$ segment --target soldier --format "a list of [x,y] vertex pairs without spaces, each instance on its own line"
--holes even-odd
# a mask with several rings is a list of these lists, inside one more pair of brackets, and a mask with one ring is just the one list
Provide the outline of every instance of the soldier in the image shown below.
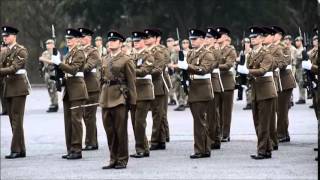
[[[245,91],[246,93],[246,106],[242,109],[244,110],[248,110],[252,109],[251,102],[251,92],[252,92],[250,83],[248,83],[246,84],[247,88]],[[244,53],[245,57],[247,57],[248,57],[248,55],[251,51],[252,50],[250,46],[250,39],[248,38],[244,38],[243,42],[244,44]],[[246,59],[247,62],[247,58]]]
[[[177,76],[173,69],[170,69],[168,70],[171,81],[174,87],[172,88],[170,88],[169,95],[169,101],[168,105],[176,105],[177,103],[177,97],[175,89],[176,86],[174,86],[178,83],[177,80]],[[175,51],[176,43],[175,41],[172,37],[168,37],[166,41],[166,46],[169,51],[170,55],[170,63],[173,64],[177,63],[178,55],[177,51]]]
[[66,36],[65,34],[66,41],[69,51],[65,58],[63,62],[61,62],[58,56],[52,55],[52,63],[58,66],[65,74],[64,80],[65,88],[63,94],[64,117],[67,152],[68,153],[62,156],[63,159],[82,159],[82,136],[83,132],[82,128],[83,106],[88,98],[87,88],[84,79],[84,73],[85,55],[83,51],[78,46],[79,40],[82,36],[81,32],[75,29],[70,28],[66,30]]
[[82,47],[80,48],[84,51],[85,57],[85,63],[83,68],[84,74],[84,78],[88,94],[88,100],[86,100],[87,107],[84,108],[84,112],[83,116],[84,122],[86,129],[85,144],[85,148],[82,150],[97,150],[98,148],[97,132],[96,119],[97,105],[100,93],[100,82],[97,76],[97,67],[100,66],[101,61],[98,50],[91,45],[92,37],[93,33],[90,29],[84,28],[77,29],[82,33],[81,43]]
[[304,48],[303,47],[303,39],[301,36],[297,36],[295,40],[295,44],[297,51],[296,58],[296,74],[295,72],[297,83],[298,83],[299,93],[299,100],[294,104],[305,104],[306,102],[306,94],[304,84],[303,74],[304,72],[301,66],[302,60],[302,52]]
[[129,156],[128,151],[128,135],[127,131],[128,111],[131,107],[135,105],[137,97],[135,83],[136,73],[134,64],[130,57],[124,54],[121,50],[122,44],[125,39],[120,33],[114,31],[110,31],[107,36],[108,42],[108,46],[110,50],[110,54],[102,59],[102,80],[103,84],[100,99],[100,104],[102,108],[102,115],[103,123],[107,136],[110,155],[110,160],[109,165],[101,167],[103,169],[121,169],[126,168]]
[[147,33],[136,31],[138,32],[132,32],[133,41],[136,52],[133,59],[136,66],[136,76],[137,102],[134,111],[133,116],[134,122],[133,120],[135,139],[136,143],[135,147],[136,153],[129,156],[131,157],[138,158],[149,157],[149,149],[148,140],[146,134],[146,120],[148,112],[151,107],[151,103],[154,98],[154,92],[153,88],[151,72],[154,67],[153,65],[154,61],[153,56],[147,51],[145,46],[144,41],[147,37]]
[[222,103],[222,92],[224,91],[218,66],[219,66],[219,61],[221,61],[221,54],[220,50],[215,48],[215,45],[217,41],[221,36],[221,34],[220,34],[212,28],[207,28],[207,34],[205,39],[206,45],[206,49],[212,53],[213,53],[214,58],[214,62],[212,62],[214,66],[212,67],[211,80],[212,85],[214,94],[214,99],[210,101],[208,110],[207,115],[209,123],[209,134],[212,141],[211,148],[212,149],[220,149],[221,144],[220,139],[221,141],[220,130],[220,117],[221,110],[219,104]]
[[148,36],[145,41],[145,44],[151,53],[154,58],[154,68],[151,73],[152,75],[152,80],[154,87],[155,98],[152,102],[151,109],[152,111],[153,123],[151,139],[151,145],[150,150],[164,150],[166,147],[166,135],[163,126],[166,120],[166,109],[168,97],[169,88],[164,78],[164,73],[166,66],[169,62],[168,63],[169,59],[166,59],[166,55],[162,48],[157,44],[157,40],[160,36],[160,32],[155,29],[145,29],[144,31]]
[[[103,45],[103,40],[101,36],[97,36],[95,39],[95,46],[97,49],[99,53],[100,59],[100,61],[102,57],[107,55],[107,50]],[[102,62],[101,62],[97,64],[96,70],[97,77],[100,81],[101,77],[101,66]]]
[[50,97],[51,104],[46,112],[50,113],[51,112],[57,112],[58,110],[58,94],[56,86],[56,82],[54,80],[50,79],[51,76],[55,76],[55,68],[53,64],[49,63],[51,61],[53,50],[55,47],[54,40],[52,39],[48,39],[46,42],[46,48],[47,50],[43,52],[41,56],[39,57],[39,61],[43,62],[44,66],[43,64],[42,70],[44,74],[44,79],[46,86],[47,84],[48,93]]
[[226,142],[230,141],[230,131],[232,115],[233,103],[234,91],[235,87],[234,68],[234,64],[237,57],[236,52],[233,46],[230,45],[230,31],[226,28],[222,27],[218,27],[214,30],[221,34],[221,37],[217,40],[220,45],[221,52],[221,56],[222,60],[219,64],[219,69],[221,73],[221,77],[223,86],[224,87],[224,91],[222,95],[222,99],[221,110],[222,108],[221,118],[220,129],[221,127],[222,138],[221,142]]
[[[318,41],[318,28],[314,29],[314,30],[316,34],[313,38],[313,46],[314,46],[308,53],[310,60],[306,61],[302,61],[302,68],[308,70],[309,70],[313,73],[312,74],[316,75],[315,82],[317,84],[316,88],[313,89],[313,101],[315,113],[318,121],[318,146],[319,144],[319,130],[320,110],[319,106],[320,100],[320,85],[319,78],[320,72],[319,67],[320,61],[318,57],[318,46],[319,48]],[[317,161],[318,161],[318,156],[314,159]],[[315,148],[315,151],[318,151],[318,148]]]
[[[282,88],[279,73],[279,65],[283,64],[284,59],[283,58],[284,56],[279,46],[273,43],[274,39],[274,35],[276,34],[276,31],[269,27],[262,27],[263,31],[264,38],[263,41],[264,48],[270,53],[273,59],[273,65],[272,69],[273,73],[273,77],[275,84],[276,89],[278,94],[282,91]],[[277,100],[278,102],[278,97],[275,97],[275,102],[272,104],[274,105],[273,109],[270,120],[270,136],[272,144],[273,150],[278,150],[278,145],[277,124],[277,119],[276,114],[278,107]]]
[[4,42],[8,48],[8,52],[6,53],[1,65],[0,66],[0,78],[4,78],[5,87],[4,91],[4,95],[11,126],[12,132],[11,153],[4,157],[7,159],[22,158],[26,157],[26,151],[24,139],[24,134],[23,123],[24,113],[25,107],[26,97],[29,93],[30,84],[27,78],[25,66],[28,58],[28,53],[26,48],[16,42],[16,37],[19,31],[16,28],[8,26],[2,26],[2,37]]
[[292,72],[292,67],[291,54],[290,49],[281,42],[282,38],[283,37],[285,33],[283,29],[282,28],[275,26],[270,27],[277,32],[275,33],[274,38],[274,44],[278,46],[282,51],[283,55],[283,60],[279,62],[276,63],[278,63],[278,67],[280,71],[279,74],[281,82],[282,89],[283,90],[278,93],[278,99],[277,118],[278,116],[277,123],[277,130],[278,134],[279,142],[289,142],[290,138],[288,130],[289,123],[288,114],[290,106],[292,92],[296,85],[295,79]]
[[[4,92],[4,77],[0,77],[0,102],[1,106],[0,104],[1,111],[0,116],[3,115],[7,115],[7,110],[5,101]],[[0,68],[2,67],[2,63],[3,63],[6,57],[6,53],[8,52],[8,48],[5,45],[3,41],[2,43],[4,44],[0,44]]]
[[187,70],[190,75],[191,82],[190,83],[189,99],[188,99],[194,122],[194,154],[190,155],[190,159],[206,158],[211,156],[211,141],[209,135],[209,121],[207,117],[206,118],[207,111],[210,101],[212,101],[214,96],[211,81],[211,73],[212,67],[215,67],[213,54],[204,48],[204,40],[206,33],[200,30],[196,29],[189,29],[189,37],[193,50],[189,52],[187,56],[185,61],[178,61],[177,67],[181,69]]
[[274,85],[272,69],[273,65],[273,59],[268,50],[263,48],[262,44],[263,40],[263,36],[264,30],[258,27],[250,27],[249,30],[251,42],[253,49],[250,53],[248,57],[247,65],[239,65],[237,69],[238,73],[247,74],[254,78],[250,78],[250,82],[252,85],[252,109],[255,128],[258,140],[257,150],[257,154],[251,155],[251,158],[258,160],[271,158],[272,156],[271,149],[272,151],[272,146],[270,138],[270,124],[271,118],[273,118],[270,114],[274,113],[274,107],[275,99],[274,99],[277,95],[276,90]]

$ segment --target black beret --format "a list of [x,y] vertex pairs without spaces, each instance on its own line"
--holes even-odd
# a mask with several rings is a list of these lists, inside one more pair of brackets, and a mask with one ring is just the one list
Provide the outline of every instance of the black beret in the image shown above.
[[68,28],[67,30],[66,28],[66,33],[65,37],[73,37],[77,38],[82,37],[82,33],[81,32],[77,30],[72,28]]
[[264,29],[257,26],[252,26],[248,28],[249,33],[248,31],[248,33],[250,38],[255,37],[259,35],[261,35],[265,34],[265,33]]
[[18,34],[19,30],[16,28],[8,26],[3,26],[2,29],[2,36],[13,35],[14,35]]
[[273,29],[269,27],[263,26],[265,27],[261,27],[264,31],[264,35],[275,35],[276,33],[277,32]]
[[132,36],[133,42],[135,40],[139,40],[147,38],[148,35],[146,33],[138,31],[134,31],[133,33],[132,31]]
[[207,33],[201,30],[192,28],[193,29],[189,29],[189,37],[191,38],[196,37],[196,38],[200,37],[205,38],[206,34]]
[[82,34],[82,36],[91,36],[95,33],[91,30],[86,28],[78,28],[78,29]]
[[162,32],[160,30],[156,29],[145,29],[144,32],[150,37],[158,37],[162,35]]
[[214,28],[209,27],[208,29],[207,27],[207,35],[211,36],[216,39],[219,39],[221,36],[221,34],[217,32]]
[[110,31],[109,33],[108,31],[107,38],[108,42],[110,40],[121,40],[119,41],[123,42],[125,41],[125,37],[119,33],[115,31]]
[[230,36],[231,33],[230,30],[226,29],[228,28],[222,27],[216,27],[215,30],[222,35],[222,34],[226,34],[226,35]]
[[284,36],[285,34],[285,32],[281,27],[277,26],[272,26],[271,29],[273,29],[273,30],[277,32],[275,33],[278,33]]

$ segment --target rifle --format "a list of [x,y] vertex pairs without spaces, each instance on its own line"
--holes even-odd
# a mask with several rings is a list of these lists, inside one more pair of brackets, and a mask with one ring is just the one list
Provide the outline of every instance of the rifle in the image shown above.
[[[315,79],[313,74],[312,74],[310,70],[304,70],[303,78],[304,82],[304,86],[307,90],[308,98],[311,94],[312,97],[313,88],[314,90],[313,80]],[[307,53],[307,44],[306,33],[304,33],[303,40],[303,45],[304,47],[302,53],[302,61],[308,61],[309,59],[309,57]],[[299,27],[299,31],[301,38],[302,36],[301,31]]]
[[[39,60],[38,65],[38,70],[41,78],[44,77],[43,69],[44,65],[44,63],[43,62]],[[43,43],[40,39],[40,47],[42,50],[43,52],[45,48],[44,49]]]
[[[63,71],[60,69],[58,65],[54,65],[54,69],[55,73],[54,73],[55,75],[50,77],[50,79],[55,81],[57,91],[61,92],[62,88],[63,85],[62,80],[65,75]],[[53,24],[51,28],[52,32],[52,40],[53,38],[54,42],[56,42],[55,29]],[[53,48],[53,53],[51,54],[55,55],[58,55],[58,52],[56,48]]]
[[[245,48],[245,41],[244,43],[245,36],[245,32],[243,32],[243,38],[242,49],[239,56],[240,56],[240,58],[239,65],[243,65],[241,66],[245,65],[245,52],[244,54]],[[237,84],[236,86],[246,85],[247,83],[247,75],[239,73],[237,73]]]
[[[182,70],[181,69],[180,74],[182,78],[180,81],[182,86],[183,86],[184,93],[185,92],[188,96],[188,91],[189,77],[188,72],[186,70]],[[179,47],[180,47],[178,60],[180,61],[184,61],[184,55],[182,46],[182,42],[180,40],[179,32],[178,28],[176,28],[177,38],[179,43]]]

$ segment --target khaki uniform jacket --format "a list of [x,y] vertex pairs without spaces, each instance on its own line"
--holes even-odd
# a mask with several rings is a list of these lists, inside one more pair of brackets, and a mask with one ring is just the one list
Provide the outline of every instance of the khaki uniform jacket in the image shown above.
[[136,77],[137,77],[136,81],[137,101],[146,100],[153,100],[155,97],[154,93],[154,89],[152,81],[152,79],[141,79],[147,75],[151,76],[152,69],[154,68],[154,59],[152,55],[145,48],[143,51],[134,55],[134,61],[136,68]]
[[163,52],[165,56],[165,64],[166,62],[165,70],[163,72],[164,77],[166,84],[168,87],[168,89],[174,88],[173,87],[170,76],[169,74],[167,65],[171,62],[171,58],[169,49],[163,45],[159,45]]
[[[318,68],[319,68],[317,63],[317,59],[319,62],[318,55],[318,48],[312,48],[314,49],[310,50],[308,54],[309,54],[309,59],[311,60],[312,64],[311,72],[314,74],[318,74]],[[318,78],[319,80],[319,77]]]
[[234,66],[235,61],[237,57],[236,51],[235,50],[233,46],[229,45],[228,45],[219,51],[221,51],[221,60],[219,64],[219,68],[221,73],[221,77],[224,89],[225,90],[234,90],[235,86],[235,79],[232,69]]
[[114,85],[109,86],[109,85],[105,83],[103,84],[100,99],[100,104],[102,108],[110,108],[115,107],[121,104],[126,104],[128,103],[134,105],[136,104],[137,96],[135,83],[136,77],[135,66],[132,59],[128,56],[121,52],[113,57],[109,54],[102,59],[102,81],[120,81],[123,83]]
[[[220,78],[218,73],[211,73],[211,80],[214,92],[223,92],[223,87],[221,77],[220,75]],[[213,70],[214,69],[219,68],[219,63],[221,59],[221,53],[219,49],[215,49],[214,47],[210,47],[208,50],[213,53],[214,61],[212,63],[212,72]]]
[[258,101],[277,97],[277,93],[273,78],[273,76],[266,77],[262,77],[264,76],[266,72],[272,72],[273,66],[273,58],[269,51],[265,48],[261,48],[258,52],[254,52],[254,50],[249,53],[248,60],[248,64],[249,74],[251,78],[249,80],[252,85],[252,99]]
[[165,49],[159,45],[158,45],[156,46],[155,46],[150,49],[149,50],[153,56],[154,58],[154,68],[151,73],[152,75],[152,79],[154,87],[154,91],[155,95],[164,95],[168,94],[169,90],[169,88],[167,83],[165,80],[164,72],[167,64],[169,63],[170,59],[167,59],[166,54],[163,49]]
[[88,92],[99,92],[100,90],[100,83],[97,77],[97,66],[99,66],[100,62],[101,62],[98,50],[92,46],[90,45],[88,46],[86,46],[83,50],[85,54],[84,74],[84,78]]
[[[270,53],[272,55],[273,59],[273,66],[272,71],[273,69],[273,74],[275,85],[278,93],[282,88],[280,78],[280,73],[279,64],[284,64],[284,57],[283,53],[280,48],[276,45],[272,43],[269,47],[265,47]],[[276,70],[277,68],[277,72]]]
[[291,55],[290,48],[286,46],[282,43],[279,44],[279,45],[283,53],[283,61],[280,61],[284,63],[278,63],[278,66],[280,70],[280,77],[283,91],[284,90],[292,89],[296,87],[296,82],[293,74],[292,69],[287,69],[288,65],[292,65],[292,60]]
[[[83,72],[83,69],[85,61],[85,56],[84,52],[77,47],[74,47],[66,56],[64,62],[59,64],[59,68],[66,73],[65,82],[65,88],[63,94],[63,99],[66,100],[72,101],[79,100],[84,100],[88,99],[88,95],[86,85],[83,77],[78,77],[75,75],[79,72]],[[68,76],[73,76],[74,77],[70,77]]]
[[190,84],[190,88],[189,92],[188,101],[192,103],[193,102],[209,101],[213,99],[213,91],[212,84],[210,78],[206,79],[194,79],[194,75],[204,75],[210,73],[211,73],[214,60],[213,54],[207,50],[203,47],[198,50],[191,50],[189,51],[187,56],[188,68],[187,70],[190,76],[191,81]]
[[2,64],[0,68],[0,77],[4,77],[5,86],[4,93],[4,97],[11,97],[24,96],[29,95],[29,92],[28,87],[29,87],[27,79],[26,74],[16,74],[17,71],[21,69],[25,69],[25,65],[28,58],[28,53],[26,48],[21,45],[17,44],[16,44],[10,49],[8,49],[2,62]]
[[[55,74],[54,67],[55,69],[54,64],[49,64],[44,62],[43,65],[42,71],[45,73],[47,73],[51,76],[54,76]],[[41,56],[47,58],[47,59],[51,59],[52,57],[52,53],[47,50],[43,52]]]

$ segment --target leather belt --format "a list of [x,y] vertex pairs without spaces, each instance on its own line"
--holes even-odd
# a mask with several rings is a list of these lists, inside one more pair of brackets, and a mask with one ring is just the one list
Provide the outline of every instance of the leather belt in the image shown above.
[[121,85],[122,85],[126,84],[126,81],[112,80],[103,80],[103,82],[106,86]]

